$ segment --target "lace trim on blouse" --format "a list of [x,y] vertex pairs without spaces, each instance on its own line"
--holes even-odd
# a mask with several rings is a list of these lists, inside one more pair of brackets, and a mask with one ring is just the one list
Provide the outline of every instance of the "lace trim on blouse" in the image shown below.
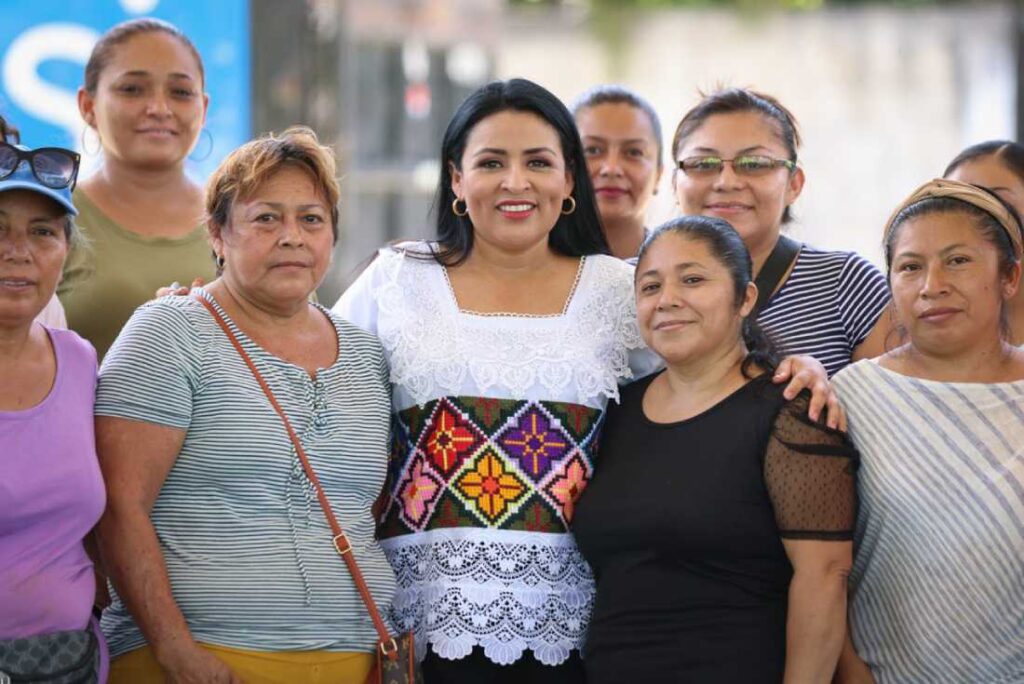
[[527,397],[530,389],[539,385],[554,396],[572,387],[580,403],[600,405],[608,399],[618,400],[618,380],[631,378],[628,351],[644,346],[636,323],[634,295],[618,261],[593,257],[586,260],[579,286],[563,316],[548,318],[477,317],[459,311],[445,283],[441,266],[432,261],[416,259],[398,251],[384,251],[379,258],[383,278],[375,293],[380,312],[377,331],[389,355],[392,382],[407,391],[419,406],[440,396],[461,394],[468,375],[480,396]]

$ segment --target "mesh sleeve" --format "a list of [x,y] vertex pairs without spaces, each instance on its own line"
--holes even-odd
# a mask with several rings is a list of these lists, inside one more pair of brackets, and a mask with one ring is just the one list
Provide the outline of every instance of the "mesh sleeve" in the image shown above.
[[859,462],[857,452],[843,433],[811,421],[807,416],[808,398],[802,395],[784,407],[776,419],[765,456],[764,477],[781,537],[791,539],[852,540],[856,515],[856,469]]

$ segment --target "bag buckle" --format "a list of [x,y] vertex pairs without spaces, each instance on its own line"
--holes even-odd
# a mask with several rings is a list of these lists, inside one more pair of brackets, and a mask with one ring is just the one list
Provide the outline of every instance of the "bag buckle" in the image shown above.
[[[381,653],[385,656],[390,656],[398,651],[398,646],[396,641],[394,638],[390,638],[388,642],[380,642],[379,646]],[[388,646],[390,646],[390,651],[388,647]],[[0,684],[4,684],[1,681]]]
[[[344,533],[332,537],[332,540],[335,548],[339,554],[343,556],[352,551],[351,544]],[[1,679],[0,684],[4,684]]]

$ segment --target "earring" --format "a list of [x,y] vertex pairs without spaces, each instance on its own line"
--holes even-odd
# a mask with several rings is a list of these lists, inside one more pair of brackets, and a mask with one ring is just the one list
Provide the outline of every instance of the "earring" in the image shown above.
[[[190,152],[189,159],[194,162],[201,162],[209,158],[214,148],[214,141],[212,135],[208,129],[204,126],[201,130],[199,138],[203,138],[204,133],[208,144],[205,153],[201,156],[193,156]],[[196,151],[193,148],[193,153]]]
[[225,263],[225,259],[223,255],[216,255],[215,261],[218,271],[223,270]]
[[[98,133],[90,126],[86,125],[82,129],[80,137],[82,151],[88,156],[95,156],[99,155],[102,147],[102,143]],[[96,139],[95,151],[89,149],[87,142],[87,133],[91,131]]]
[[[451,206],[453,214],[459,217],[465,217],[468,213],[468,206],[463,199],[461,201],[457,196],[453,201]],[[462,212],[460,211],[458,205],[460,201],[462,202],[463,206]]]
[[[565,199],[562,204],[561,214],[566,215],[570,215],[574,213],[577,207],[576,199],[571,195]],[[567,210],[565,207],[565,203],[566,201],[570,202],[570,206]]]

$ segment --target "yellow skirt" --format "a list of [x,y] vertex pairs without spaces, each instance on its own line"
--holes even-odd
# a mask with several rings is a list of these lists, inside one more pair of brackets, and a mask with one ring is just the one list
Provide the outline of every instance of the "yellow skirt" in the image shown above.
[[[374,653],[314,651],[298,651],[264,652],[243,650],[205,644],[199,644],[224,662],[247,684],[363,684],[374,662]],[[165,676],[148,645],[114,658],[110,664],[109,684],[164,684]]]

